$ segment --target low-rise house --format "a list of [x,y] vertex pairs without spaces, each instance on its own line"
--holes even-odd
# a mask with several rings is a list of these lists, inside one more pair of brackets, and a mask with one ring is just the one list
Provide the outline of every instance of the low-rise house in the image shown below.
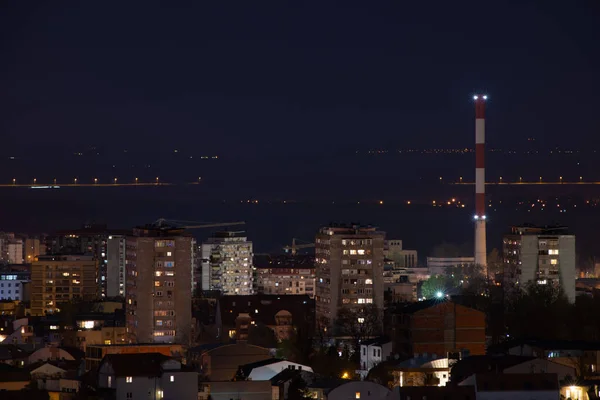
[[423,354],[402,362],[391,368],[392,374],[394,377],[394,386],[404,387],[427,386],[445,386],[449,379],[450,371],[448,358],[441,358],[436,355]]
[[81,383],[77,375],[78,367],[77,362],[70,364],[71,369],[66,362],[60,367],[54,364],[45,362],[34,365],[28,368],[32,381],[36,382],[39,389],[49,391],[51,398],[62,399],[68,399],[72,397],[74,393],[79,392]]
[[398,395],[391,397],[395,400],[420,400],[424,399],[429,400],[476,400],[476,395],[475,388],[471,386],[450,387],[444,386],[406,386],[401,388],[395,387],[393,393]]
[[269,349],[257,346],[247,344],[245,341],[240,343],[222,344],[204,345],[189,349],[188,354],[189,363],[198,370],[203,380],[218,381],[231,381],[235,377],[240,365],[243,365],[269,359],[273,359]]
[[24,366],[27,362],[28,355],[29,353],[24,349],[19,346],[12,344],[6,344],[2,343],[4,344],[0,344],[0,364],[5,364],[20,367]]
[[117,400],[138,399],[148,399],[159,400],[164,399],[189,400],[198,398],[198,374],[194,371],[188,370],[178,361],[158,353],[143,353],[139,354],[112,354],[105,356],[100,365],[98,372],[98,389],[113,391],[113,398]]
[[356,371],[360,375],[361,379],[365,378],[370,370],[382,362],[388,360],[392,353],[392,342],[386,337],[382,337],[364,341],[360,343],[360,369]]
[[386,387],[376,383],[368,381],[345,381],[333,380],[326,382],[316,382],[308,386],[309,393],[312,399],[319,400],[385,400],[392,392]]
[[555,400],[559,399],[559,389],[558,378],[556,374],[506,374],[489,373],[485,374],[475,374],[460,383],[459,386],[474,386],[477,400],[495,400],[499,399],[524,400]]
[[[232,382],[214,382],[206,383],[206,386],[209,386],[209,395],[212,400],[273,400],[272,395],[271,381],[234,381]],[[199,400],[208,400],[208,397],[197,396]]]
[[313,372],[312,368],[308,366],[276,358],[272,358],[240,366],[236,375],[236,380],[270,380],[283,371],[290,370],[296,370],[300,371]]
[[[0,364],[0,392],[5,391],[19,391],[25,389],[30,385],[31,381],[29,372],[21,368],[16,367],[5,364]],[[0,393],[0,398],[3,396]]]
[[452,385],[463,381],[474,374],[483,374],[492,372],[496,373],[511,374],[552,373],[558,375],[558,380],[561,381],[568,377],[572,378],[576,377],[576,369],[572,366],[568,366],[555,362],[550,359],[543,359],[525,356],[505,355],[486,355],[482,356],[473,356],[457,361],[452,367],[451,376]]

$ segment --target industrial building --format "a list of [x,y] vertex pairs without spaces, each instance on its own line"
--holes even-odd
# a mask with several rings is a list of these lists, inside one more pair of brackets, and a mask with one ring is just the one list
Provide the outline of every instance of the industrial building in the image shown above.
[[253,254],[253,247],[252,242],[247,240],[244,232],[228,232],[218,232],[201,245],[201,270],[202,275],[201,282],[201,290],[213,290],[218,291],[225,295],[250,295],[254,293],[253,280],[253,268],[252,264]]
[[98,260],[91,256],[71,255],[47,255],[38,256],[31,266],[31,316],[42,316],[48,313],[57,312],[61,303],[70,302],[77,299],[86,300],[95,300],[98,295],[98,288],[96,281],[98,266]]
[[403,249],[403,244],[402,240],[384,240],[384,256],[385,258],[393,261],[396,267],[401,268],[412,268],[417,267],[418,259],[416,250]]
[[373,304],[382,310],[384,306],[384,290],[383,279],[384,257],[383,253],[385,233],[370,226],[346,225],[331,225],[320,229],[316,237],[315,255],[316,259],[316,310],[317,318],[330,324],[335,320],[339,307],[358,308]]
[[575,302],[576,257],[575,252],[575,236],[568,233],[567,227],[550,227],[516,226],[511,228],[510,234],[505,235],[503,241],[503,256],[504,260],[503,283],[508,287],[515,285],[523,286],[531,282],[542,285],[551,285],[560,286],[570,302]]
[[125,293],[126,297],[126,324],[131,342],[142,343],[189,343],[191,331],[191,323],[192,271],[194,266],[193,256],[195,240],[181,229],[165,226],[149,225],[132,230],[134,235],[126,237],[126,258],[127,268]]

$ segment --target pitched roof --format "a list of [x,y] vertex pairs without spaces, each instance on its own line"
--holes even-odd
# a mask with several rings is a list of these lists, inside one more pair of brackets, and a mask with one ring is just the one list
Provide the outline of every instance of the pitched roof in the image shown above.
[[271,359],[267,359],[247,364],[240,366],[240,371],[242,372],[245,377],[249,376],[253,369],[284,361],[283,359],[273,358],[269,358]]
[[390,342],[390,338],[386,336],[382,336],[382,337],[375,338],[363,341],[359,344],[367,346],[372,345],[382,345],[387,343]]
[[25,382],[25,381],[29,382],[31,379],[29,372],[21,368],[14,367],[6,364],[0,363],[0,382]]
[[500,374],[491,373],[487,374],[477,374],[475,378],[478,392],[498,391],[559,391],[559,386],[557,374],[547,373],[515,374]]
[[472,355],[456,362],[452,368],[452,381],[459,382],[474,374],[501,373],[506,369],[535,359],[534,357],[507,355],[498,356],[486,355]]
[[113,369],[116,376],[159,376],[162,372],[162,362],[172,359],[159,353],[139,353],[137,354],[109,354],[105,356],[101,363],[109,362]]

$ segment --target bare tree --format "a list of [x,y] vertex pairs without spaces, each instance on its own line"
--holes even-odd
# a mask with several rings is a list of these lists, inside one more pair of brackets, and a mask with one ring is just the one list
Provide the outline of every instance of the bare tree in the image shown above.
[[381,335],[382,331],[382,310],[373,304],[360,307],[350,308],[346,307],[338,309],[337,317],[335,323],[335,331],[338,336],[348,336],[352,339],[354,354],[359,354],[360,346],[361,341]]

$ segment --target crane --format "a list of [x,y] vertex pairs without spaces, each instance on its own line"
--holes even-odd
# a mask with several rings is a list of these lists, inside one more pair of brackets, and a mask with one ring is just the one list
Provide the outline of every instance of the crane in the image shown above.
[[188,221],[172,220],[161,218],[156,221],[152,224],[161,229],[193,229],[210,228],[230,226],[240,225],[244,225],[246,223],[244,221],[221,223],[201,224],[197,222],[193,221]]
[[291,255],[296,255],[297,251],[297,250],[315,247],[315,243],[305,242],[307,243],[301,244],[296,244],[296,240],[301,240],[299,239],[293,238],[292,241],[292,245],[283,247],[283,249],[286,253],[290,251]]

